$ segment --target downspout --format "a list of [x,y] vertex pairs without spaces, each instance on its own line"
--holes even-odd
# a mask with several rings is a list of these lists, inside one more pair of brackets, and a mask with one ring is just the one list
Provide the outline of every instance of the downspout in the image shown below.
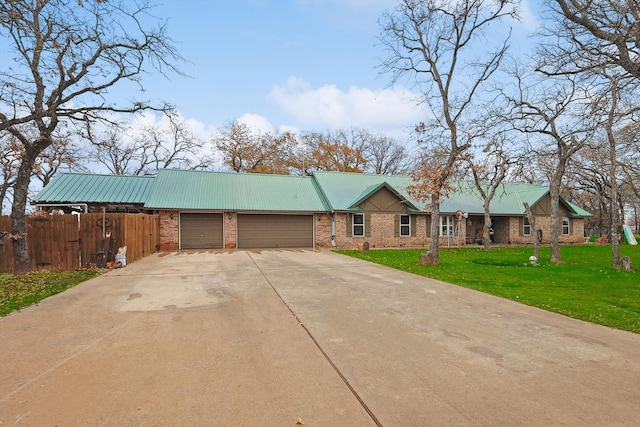
[[327,214],[331,217],[331,243],[332,247],[336,247],[336,240],[335,242],[336,232],[335,211],[324,191],[318,182],[314,171],[311,175],[313,185],[319,195],[322,202],[326,209]]
[[332,247],[336,247],[336,243],[335,239],[336,235],[336,230],[335,213],[333,212],[332,211],[330,215],[331,219],[331,243]]

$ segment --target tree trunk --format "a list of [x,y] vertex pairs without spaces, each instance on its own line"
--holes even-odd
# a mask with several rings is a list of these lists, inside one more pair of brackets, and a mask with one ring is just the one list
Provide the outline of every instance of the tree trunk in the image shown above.
[[13,200],[11,215],[11,227],[12,241],[14,256],[14,274],[18,275],[22,275],[30,272],[31,266],[27,243],[26,228],[26,219],[25,215],[27,200],[32,168],[37,156],[32,150],[26,149],[18,171],[18,174],[14,185]]
[[523,203],[525,209],[525,213],[529,221],[530,231],[534,253],[534,255],[539,261],[541,257],[539,245],[538,234],[536,227],[535,216],[532,211],[528,203]]
[[0,187],[0,216],[4,215],[3,214],[3,203],[6,197],[7,189],[8,191],[8,186],[4,185],[3,185],[1,186]]
[[556,172],[551,183],[550,190],[551,205],[550,222],[550,234],[551,262],[558,263],[562,263],[559,247],[560,222],[558,217],[559,211],[559,191],[562,177],[564,173]]
[[611,206],[610,224],[612,251],[612,267],[617,269],[621,267],[620,250],[620,246],[622,223],[624,218],[623,205],[619,200],[619,191],[617,171],[617,161],[616,138],[613,132],[614,124],[616,120],[615,114],[618,103],[618,90],[619,88],[617,79],[612,79],[611,96],[612,94],[612,102],[608,117],[607,126],[607,137],[609,144],[609,176],[611,192],[610,194]]
[[429,251],[421,256],[421,265],[439,265],[439,218],[440,214],[439,209],[439,194],[432,194],[431,199],[431,239],[429,249]]
[[610,167],[611,193],[610,224],[610,230],[612,250],[612,267],[616,269],[621,267],[620,250],[620,242],[621,238],[620,231],[622,226],[620,212],[617,205],[618,197],[618,186],[616,172],[616,154],[615,143],[612,143],[610,147]]
[[492,225],[491,221],[489,208],[487,204],[485,204],[484,209],[484,215],[483,236],[483,240],[484,250],[488,252],[491,250],[491,236],[490,229]]

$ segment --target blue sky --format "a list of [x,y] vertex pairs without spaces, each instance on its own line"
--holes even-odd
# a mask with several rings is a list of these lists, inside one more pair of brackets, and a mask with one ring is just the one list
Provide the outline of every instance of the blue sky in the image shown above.
[[[412,148],[408,129],[427,117],[427,113],[416,103],[417,94],[402,86],[389,87],[389,75],[380,75],[379,63],[384,53],[377,40],[380,30],[378,19],[384,11],[393,9],[399,0],[151,0],[159,5],[152,10],[156,17],[168,20],[169,34],[181,54],[188,62],[179,66],[188,77],[172,75],[170,81],[153,74],[144,77],[145,99],[167,101],[173,104],[198,136],[203,140],[210,140],[213,133],[231,120],[238,119],[261,131],[287,130],[302,131],[326,131],[354,126],[390,136]],[[523,24],[514,22],[513,43],[525,46],[537,22],[524,0]],[[167,121],[149,114],[132,122],[131,131],[153,124],[165,127]],[[139,97],[130,91],[131,87],[117,85],[109,92],[113,99]],[[107,173],[98,166],[94,172]]]
[[[399,140],[407,139],[406,129],[420,121],[425,114],[414,100],[417,95],[402,87],[388,87],[389,76],[380,74],[379,59],[384,53],[376,38],[379,33],[378,18],[385,10],[394,8],[397,0],[165,0],[153,12],[159,17],[168,18],[169,33],[180,53],[189,61],[180,67],[189,77],[171,76],[171,81],[152,77],[145,81],[148,98],[161,98],[174,104],[182,115],[205,136],[232,119],[239,119],[262,130],[326,130],[355,126],[390,135]],[[516,31],[516,38],[527,34]]]

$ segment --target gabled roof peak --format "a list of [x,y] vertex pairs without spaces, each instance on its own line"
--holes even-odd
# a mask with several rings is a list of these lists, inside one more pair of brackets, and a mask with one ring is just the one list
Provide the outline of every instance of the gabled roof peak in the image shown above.
[[380,182],[382,183],[372,185],[366,188],[355,200],[349,207],[349,209],[354,209],[364,201],[379,191],[383,188],[386,188],[390,191],[404,203],[406,203],[411,209],[415,210],[419,210],[414,204],[404,196],[397,190],[386,181]]

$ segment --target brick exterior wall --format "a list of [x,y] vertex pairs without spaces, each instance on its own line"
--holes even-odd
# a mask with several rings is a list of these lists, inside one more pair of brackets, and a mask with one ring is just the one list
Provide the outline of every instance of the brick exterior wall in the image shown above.
[[[335,217],[336,225],[335,247],[339,248],[356,249],[359,243],[369,242],[370,248],[428,247],[431,239],[427,237],[428,233],[429,215],[415,215],[415,236],[394,236],[394,229],[395,213],[370,213],[369,237],[351,236],[351,232],[347,233],[347,213],[328,214],[318,213],[314,215],[315,239],[315,249],[332,249],[331,222],[331,216]],[[160,218],[160,251],[177,251],[179,247],[179,211],[162,210],[157,212]],[[506,217],[499,220],[500,228],[505,227],[509,230],[498,230],[503,233],[508,232],[508,242],[500,241],[496,243],[523,244],[531,244],[531,236],[522,236],[521,217]],[[230,250],[235,249],[237,245],[237,216],[235,212],[225,212],[223,217],[225,249]],[[575,244],[584,242],[584,218],[571,218],[570,223],[570,236],[560,236],[559,241],[564,244]],[[467,221],[462,221],[459,240],[456,235],[450,238],[445,237],[439,237],[439,243],[441,247],[466,245]],[[543,231],[543,244],[549,244],[549,217],[537,217],[535,226]],[[474,220],[470,232],[475,235],[475,230],[478,226]],[[472,238],[470,245],[475,245],[475,239]]]
[[394,227],[395,218],[397,214],[381,213],[370,213],[370,223],[368,227],[370,231],[370,236],[351,236],[351,230],[347,231],[347,213],[335,213],[336,225],[336,247],[341,248],[357,248],[359,243],[368,242],[371,248],[404,247],[427,247],[431,241],[427,236],[427,215],[416,215],[415,232],[415,236],[395,236]]
[[[161,251],[177,251],[179,248],[179,216],[177,211],[170,211],[162,210],[157,212],[160,218],[159,242]],[[173,220],[170,216],[173,215]]]
[[[569,244],[584,243],[584,218],[570,218],[570,235],[559,235],[559,241],[562,244]],[[532,238],[530,235],[523,235],[521,222],[521,218],[517,217],[511,217],[509,225],[510,244],[531,244]],[[541,244],[550,244],[550,217],[546,216],[540,216],[536,218],[536,229],[542,230],[542,240]],[[532,233],[535,234],[537,232],[532,228]]]
[[237,214],[234,212],[226,212],[223,214],[224,230],[224,245],[225,249],[236,249],[237,245]]
[[330,214],[314,214],[315,234],[315,245],[316,249],[332,249],[331,222],[331,218]]

